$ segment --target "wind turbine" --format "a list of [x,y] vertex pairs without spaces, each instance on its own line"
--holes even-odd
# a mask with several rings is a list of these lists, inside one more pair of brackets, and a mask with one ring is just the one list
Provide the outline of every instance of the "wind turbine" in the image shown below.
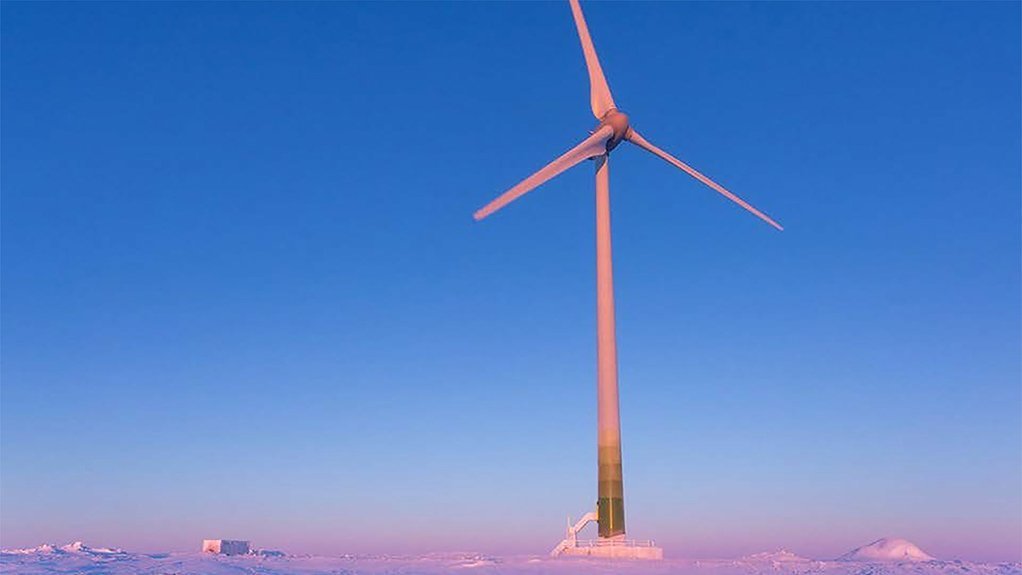
[[630,125],[629,117],[617,108],[603,72],[578,0],[569,0],[582,47],[590,81],[592,113],[600,122],[590,136],[555,160],[508,190],[474,214],[476,221],[481,220],[566,170],[586,160],[594,160],[596,172],[597,336],[598,483],[597,516],[599,538],[604,539],[622,539],[625,532],[618,391],[611,246],[609,191],[609,155],[620,143],[626,141],[655,155],[685,172],[778,230],[784,229],[771,218],[690,166],[652,144]]

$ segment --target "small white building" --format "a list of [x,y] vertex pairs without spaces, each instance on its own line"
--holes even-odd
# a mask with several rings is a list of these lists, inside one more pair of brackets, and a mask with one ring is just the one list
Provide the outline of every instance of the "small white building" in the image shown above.
[[211,540],[203,540],[202,548],[202,552],[207,553],[211,553],[227,555],[242,555],[250,553],[250,542],[246,541],[236,540],[213,539]]

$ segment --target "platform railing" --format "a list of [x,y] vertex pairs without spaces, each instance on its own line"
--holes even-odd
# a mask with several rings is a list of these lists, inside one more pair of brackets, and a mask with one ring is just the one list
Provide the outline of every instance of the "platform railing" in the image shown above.
[[655,547],[655,541],[651,540],[614,539],[613,539],[591,539],[587,540],[576,540],[575,547],[606,547],[610,546],[633,547]]

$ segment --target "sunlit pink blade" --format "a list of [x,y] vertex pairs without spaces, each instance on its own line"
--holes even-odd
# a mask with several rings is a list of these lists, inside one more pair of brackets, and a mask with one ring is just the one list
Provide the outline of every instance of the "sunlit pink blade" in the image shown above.
[[550,179],[571,167],[591,157],[606,154],[606,143],[613,134],[613,129],[608,126],[603,126],[585,140],[540,170],[513,187],[475,213],[474,218],[479,221]]
[[662,150],[648,141],[632,128],[626,136],[627,140],[672,164],[718,192],[772,226],[779,230],[783,230],[782,226],[760,211],[688,165]]
[[616,108],[597,56],[587,25],[578,0],[570,0],[571,7],[583,50],[591,85],[591,107],[595,116],[600,120],[610,110]]

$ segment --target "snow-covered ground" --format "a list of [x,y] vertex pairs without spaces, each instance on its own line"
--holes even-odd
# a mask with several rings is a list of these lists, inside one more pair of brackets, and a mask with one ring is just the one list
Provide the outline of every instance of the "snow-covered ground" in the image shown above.
[[0,574],[33,575],[77,574],[110,575],[144,574],[149,575],[286,575],[429,575],[455,573],[487,575],[566,575],[578,573],[601,575],[754,575],[758,574],[787,575],[1022,575],[1022,563],[984,564],[933,559],[909,542],[898,539],[883,539],[852,551],[836,560],[812,560],[787,551],[759,553],[735,560],[693,560],[669,559],[657,562],[554,558],[544,556],[496,557],[472,554],[436,554],[414,557],[347,556],[337,557],[291,556],[266,552],[234,557],[197,553],[140,554],[105,548],[91,548],[79,542],[63,546],[44,545],[28,549],[5,550],[0,553]]

